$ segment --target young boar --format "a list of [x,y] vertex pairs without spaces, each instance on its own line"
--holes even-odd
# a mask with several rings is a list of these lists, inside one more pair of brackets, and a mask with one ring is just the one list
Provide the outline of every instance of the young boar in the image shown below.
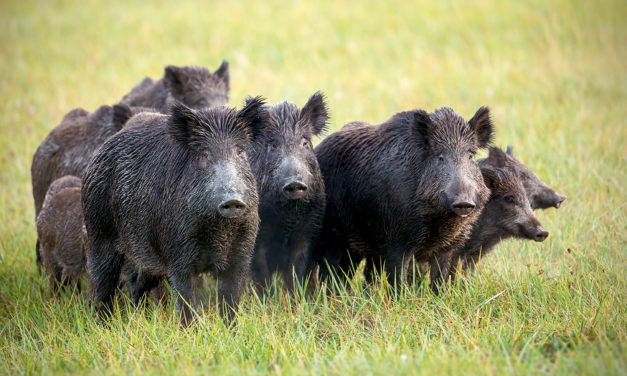
[[534,215],[521,180],[514,171],[484,164],[481,169],[484,180],[490,191],[490,197],[478,220],[473,224],[470,238],[459,248],[431,260],[430,275],[432,289],[437,293],[440,284],[450,278],[454,278],[459,264],[464,272],[474,272],[480,257],[486,257],[501,240],[513,237],[533,240],[537,242],[543,242],[549,234]]
[[324,179],[327,202],[322,232],[313,256],[320,266],[320,278],[327,278],[331,273],[341,280],[364,257],[383,265],[391,286],[401,287],[407,266],[413,257],[422,262],[455,248],[466,240],[472,226],[488,198],[489,192],[483,181],[475,156],[477,149],[487,146],[492,138],[493,130],[488,108],[482,106],[468,122],[451,109],[446,107],[429,114],[421,109],[398,113],[380,125],[352,123],[326,138],[315,150]]
[[513,148],[507,145],[507,151],[503,152],[499,147],[494,146],[489,149],[489,156],[479,161],[480,166],[489,165],[496,167],[509,169],[515,172],[520,179],[533,210],[540,209],[546,209],[552,207],[559,208],[566,197],[557,193],[538,178],[531,169],[516,159],[513,153]]
[[255,251],[251,267],[253,280],[259,289],[269,286],[274,272],[280,272],[289,291],[294,292],[296,281],[302,286],[305,282],[313,245],[316,241],[321,226],[325,202],[323,179],[313,149],[311,139],[325,131],[328,118],[328,111],[322,93],[315,93],[302,109],[291,103],[283,102],[268,108],[269,118],[266,130],[256,143],[251,154],[251,166],[256,177],[260,201],[259,211],[260,219],[260,227],[255,246]]
[[109,312],[124,260],[130,261],[141,275],[141,283],[133,294],[141,294],[153,288],[163,277],[167,277],[174,293],[183,325],[190,324],[196,303],[193,276],[210,271],[217,275],[221,315],[227,322],[231,320],[248,275],[258,228],[258,198],[255,179],[250,168],[247,152],[263,128],[267,117],[262,100],[258,98],[248,102],[240,111],[223,107],[194,110],[180,104],[173,105],[170,115],[136,115],[123,130],[109,139],[95,154],[83,178],[83,203],[86,227],[90,242],[88,269],[95,301],[101,317]]
[[[137,107],[132,109],[125,105],[115,105],[113,106],[102,106],[91,114],[80,108],[75,109],[66,114],[60,124],[54,128],[38,147],[33,157],[31,168],[31,178],[36,218],[40,212],[48,187],[54,180],[66,175],[81,176],[86,168],[93,153],[111,136],[120,130],[131,115],[143,111],[155,111],[150,109]],[[36,246],[36,255],[37,265],[41,267],[41,256],[39,250],[39,242]]]
[[40,247],[42,260],[45,272],[49,275],[50,286],[55,290],[61,286],[74,285],[80,289],[80,279],[85,272],[86,246],[83,235],[83,216],[81,204],[81,180],[74,176],[65,176],[56,180],[50,185],[41,210],[36,220],[38,241]]
[[140,106],[154,108],[164,114],[172,104],[178,102],[192,108],[198,109],[206,107],[222,106],[228,104],[229,86],[230,79],[228,66],[228,62],[223,61],[220,67],[212,74],[207,68],[188,66],[181,67],[173,66],[167,66],[161,79],[154,81],[148,77],[141,82],[129,93],[123,97],[120,103],[132,106]]

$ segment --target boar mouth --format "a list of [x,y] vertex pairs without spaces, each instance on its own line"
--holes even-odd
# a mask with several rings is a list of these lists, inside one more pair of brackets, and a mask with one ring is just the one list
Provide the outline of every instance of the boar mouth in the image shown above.
[[554,207],[557,209],[559,209],[562,203],[567,197],[562,195],[558,195],[558,200],[554,203]]

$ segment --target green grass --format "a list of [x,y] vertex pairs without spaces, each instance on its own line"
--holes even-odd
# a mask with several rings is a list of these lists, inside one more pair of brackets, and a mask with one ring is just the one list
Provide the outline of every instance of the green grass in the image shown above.
[[[157,373],[402,374],[627,374],[626,255],[627,149],[627,4],[622,1],[417,2],[413,1],[361,2],[234,2],[155,2],[39,1],[25,0],[0,2],[0,336],[0,373]],[[322,295],[294,302],[282,295],[262,300],[245,293],[236,329],[225,329],[214,308],[215,285],[207,278],[199,322],[192,330],[179,330],[172,304],[137,309],[123,302],[109,328],[98,324],[84,293],[53,298],[44,277],[38,275],[34,261],[34,215],[29,172],[32,152],[68,110],[80,106],[92,111],[102,104],[114,103],[144,76],[159,77],[165,64],[218,66],[223,57],[231,62],[232,105],[239,106],[247,95],[265,95],[271,104],[284,99],[302,105],[316,89],[326,92],[332,113],[332,130],[354,119],[378,123],[400,110],[449,106],[469,118],[481,104],[492,107],[499,145],[513,144],[517,155],[545,181],[569,197],[562,208],[537,213],[551,235],[543,244],[507,240],[485,261],[479,277],[451,287],[437,298],[424,286],[407,289],[402,298],[393,302],[380,286],[365,292],[357,280],[353,290],[329,297]]]

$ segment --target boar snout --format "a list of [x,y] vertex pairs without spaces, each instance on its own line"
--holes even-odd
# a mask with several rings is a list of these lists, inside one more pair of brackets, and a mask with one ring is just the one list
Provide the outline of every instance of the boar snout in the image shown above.
[[220,215],[226,218],[237,218],[241,216],[245,213],[247,207],[245,203],[240,200],[236,199],[225,201],[220,204],[218,208]]
[[283,192],[288,199],[298,200],[303,198],[307,194],[308,186],[300,180],[295,180],[290,182],[283,186]]
[[561,206],[562,202],[568,197],[558,194],[557,195],[557,199],[554,205],[555,208],[557,209]]
[[545,230],[542,226],[538,226],[536,229],[535,233],[533,236],[533,240],[537,242],[542,242],[549,236],[549,232]]
[[454,202],[451,207],[453,211],[453,212],[459,216],[464,217],[472,213],[476,205],[475,204],[472,200],[460,200],[455,202]]

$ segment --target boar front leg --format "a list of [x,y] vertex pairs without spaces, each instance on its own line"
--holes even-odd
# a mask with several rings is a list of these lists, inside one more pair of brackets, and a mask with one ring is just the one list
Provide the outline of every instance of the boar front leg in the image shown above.
[[190,267],[173,266],[168,271],[168,279],[176,299],[176,306],[181,318],[181,326],[187,327],[193,322],[193,312],[197,307],[194,288],[193,277]]

